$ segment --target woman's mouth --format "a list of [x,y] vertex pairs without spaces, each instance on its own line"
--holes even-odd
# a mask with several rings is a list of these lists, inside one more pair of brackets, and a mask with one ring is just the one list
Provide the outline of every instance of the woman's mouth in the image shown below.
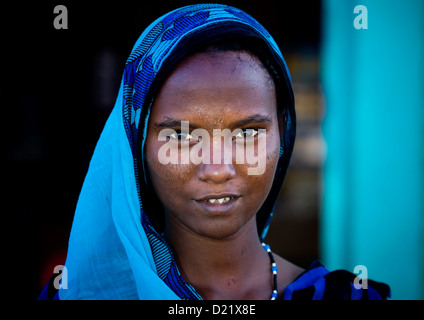
[[229,201],[233,199],[234,199],[234,197],[230,197],[226,196],[228,197],[217,198],[213,198],[205,200],[203,201],[206,201],[212,204],[218,203],[219,204],[227,203]]
[[235,194],[218,194],[216,195],[209,195],[195,199],[198,204],[204,209],[205,209],[209,212],[216,213],[224,213],[229,211],[235,206],[237,202],[241,195]]

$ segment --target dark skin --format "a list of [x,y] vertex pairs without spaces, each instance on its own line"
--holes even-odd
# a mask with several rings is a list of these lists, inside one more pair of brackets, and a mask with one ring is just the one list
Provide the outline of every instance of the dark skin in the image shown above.
[[[146,145],[147,164],[154,189],[165,208],[166,220],[165,234],[174,251],[178,267],[184,279],[194,287],[204,299],[269,299],[273,288],[269,257],[259,241],[256,223],[256,214],[270,191],[278,160],[280,143],[279,125],[277,114],[275,88],[271,77],[258,59],[247,51],[197,53],[181,62],[166,80],[155,100],[150,117]],[[212,138],[213,129],[266,129],[266,135],[254,139],[266,139],[266,150],[260,150],[256,141],[255,152],[266,152],[266,162],[265,173],[258,175],[248,175],[247,168],[257,166],[246,163],[237,165],[234,156],[232,164],[203,164],[161,164],[158,159],[158,150],[165,142],[157,140],[160,130],[166,127],[176,130],[181,129],[176,125],[180,121],[189,121],[190,125],[207,130]],[[285,287],[304,270],[274,254],[278,269],[278,289],[280,298]],[[226,198],[227,203],[210,203],[210,199]],[[211,141],[210,155],[213,159],[214,146]]]

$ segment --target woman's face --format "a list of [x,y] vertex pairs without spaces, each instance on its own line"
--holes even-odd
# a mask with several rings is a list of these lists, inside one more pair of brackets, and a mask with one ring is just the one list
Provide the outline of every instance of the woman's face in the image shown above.
[[[153,186],[166,211],[167,228],[172,224],[177,224],[199,235],[215,239],[223,239],[236,233],[253,219],[266,198],[271,188],[279,156],[280,139],[274,83],[266,70],[256,57],[246,52],[208,52],[196,54],[182,61],[166,80],[154,102],[149,120],[145,149],[148,168]],[[250,140],[243,145],[246,154],[249,146],[259,163],[253,164],[246,158],[236,161],[236,137],[230,138],[230,143],[225,145],[224,139],[214,140],[214,129],[228,130]],[[199,164],[192,161],[163,164],[160,157],[171,155],[170,149],[163,154],[164,147],[167,143],[176,147],[180,157],[189,156],[189,152],[195,148],[197,155],[206,156],[211,161],[204,161]],[[191,141],[183,147],[181,141],[190,136],[181,133],[181,121],[188,121],[191,133],[194,128],[207,130],[210,137],[210,144],[205,137],[198,141]],[[164,139],[160,139],[160,133],[164,129],[172,129],[178,133]],[[260,159],[264,159],[264,170],[258,170],[259,174],[253,174],[247,169],[258,168]],[[224,160],[224,150],[232,149],[232,164]],[[258,134],[258,129],[266,129],[265,133]]]

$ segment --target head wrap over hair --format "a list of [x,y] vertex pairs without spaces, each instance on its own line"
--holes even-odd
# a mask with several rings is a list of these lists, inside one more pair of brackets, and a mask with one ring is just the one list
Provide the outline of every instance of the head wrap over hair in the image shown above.
[[150,188],[143,157],[148,121],[154,95],[175,65],[201,46],[218,40],[244,38],[261,42],[253,51],[260,58],[270,62],[277,93],[277,112],[282,121],[280,156],[272,188],[262,207],[257,214],[258,235],[261,240],[265,237],[279,192],[289,164],[295,137],[295,119],[294,100],[290,76],[281,52],[269,33],[253,18],[237,8],[215,4],[201,4],[179,8],[157,19],[142,34],[135,44],[126,64],[117,100],[96,146],[79,198],[70,237],[66,263],[68,279],[68,289],[59,289],[59,299],[202,299],[196,290],[181,277],[169,246],[152,224],[143,207],[143,195]]

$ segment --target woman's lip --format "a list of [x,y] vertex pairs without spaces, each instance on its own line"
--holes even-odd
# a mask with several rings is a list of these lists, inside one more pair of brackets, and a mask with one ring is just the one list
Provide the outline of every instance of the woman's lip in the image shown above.
[[[228,213],[235,207],[239,200],[240,196],[230,196],[227,194],[226,196],[220,195],[215,195],[201,198],[195,201],[201,208],[210,214],[223,214]],[[230,198],[225,201],[218,201],[219,199],[223,199],[226,198]],[[211,201],[213,199],[216,201]]]
[[238,203],[239,197],[234,198],[234,197],[228,201],[221,203],[217,202],[213,203],[207,200],[196,200],[195,202],[206,212],[210,214],[217,215],[229,213],[236,205]]
[[206,201],[210,202],[210,200],[218,200],[228,198],[233,198],[231,199],[239,198],[240,196],[240,195],[233,193],[221,193],[219,194],[210,194],[200,197],[194,199],[194,200],[199,201]]

